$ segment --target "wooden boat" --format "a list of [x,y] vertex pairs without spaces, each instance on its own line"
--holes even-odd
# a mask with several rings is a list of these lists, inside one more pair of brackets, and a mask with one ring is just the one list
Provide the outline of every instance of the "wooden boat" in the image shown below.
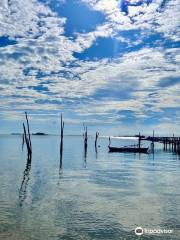
[[139,147],[141,148],[137,147],[114,147],[108,146],[109,148],[109,152],[126,152],[141,153],[147,153],[148,151],[148,147]]

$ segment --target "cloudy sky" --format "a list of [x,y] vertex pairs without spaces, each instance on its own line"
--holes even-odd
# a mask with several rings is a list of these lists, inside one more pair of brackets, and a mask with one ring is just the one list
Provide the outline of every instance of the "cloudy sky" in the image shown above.
[[180,43],[179,24],[180,0],[42,0],[0,0],[0,133],[17,132],[21,131],[24,110],[29,113],[32,131],[43,131],[54,133],[59,132],[59,116],[62,111],[66,120],[68,133],[75,133],[82,129],[82,122],[86,123],[92,131],[99,129],[105,134],[135,133],[140,130],[146,133],[150,132],[154,129],[160,133],[177,133],[179,129],[180,115],[180,80],[179,76],[180,68],[180,60],[179,49]]

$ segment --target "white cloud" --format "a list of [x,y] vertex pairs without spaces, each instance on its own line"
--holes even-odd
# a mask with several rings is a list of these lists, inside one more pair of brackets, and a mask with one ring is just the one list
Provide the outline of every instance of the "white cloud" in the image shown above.
[[[126,17],[122,11],[121,11],[118,5],[118,1],[112,0],[111,3],[107,0],[98,0],[100,1],[92,0],[80,0],[88,5],[92,8],[99,11],[103,12],[106,16],[107,22],[111,22],[113,30],[115,31],[139,29],[145,30],[144,29],[153,31],[164,34],[165,37],[178,41],[180,36],[179,33],[179,23],[180,19],[179,15],[180,7],[180,0],[168,1],[162,9],[163,0],[152,1],[152,3],[147,5],[148,4],[144,4],[137,6],[128,6],[129,13]],[[130,1],[131,4],[137,1]]]
[[[42,4],[35,0],[14,0],[10,1],[6,0],[0,1],[0,35],[7,35],[13,38],[16,37],[35,37],[42,34],[42,33],[47,31],[52,26],[57,26],[57,33],[62,33],[62,28],[61,28],[65,21],[65,18],[57,18],[55,14],[50,9],[46,7]],[[41,26],[38,25],[41,24]]]
[[[39,112],[43,111],[49,114],[65,109],[74,113],[77,117],[86,116],[93,119],[95,115],[100,115],[109,121],[116,121],[119,117],[116,112],[123,110],[132,110],[139,119],[148,117],[147,106],[144,104],[149,104],[148,110],[156,112],[161,111],[166,107],[178,107],[179,88],[175,85],[165,88],[160,88],[158,85],[163,78],[178,77],[180,56],[177,49],[168,48],[166,49],[158,47],[154,49],[147,47],[131,52],[125,52],[123,56],[110,61],[106,59],[95,61],[83,61],[76,59],[73,55],[74,52],[82,52],[90,47],[100,37],[116,37],[122,42],[126,42],[130,45],[137,45],[141,40],[141,36],[133,43],[129,37],[116,36],[116,33],[121,30],[146,29],[150,35],[152,31],[164,34],[165,37],[170,38],[174,41],[178,40],[177,28],[178,22],[176,0],[172,3],[168,3],[161,13],[157,11],[162,1],[157,1],[147,6],[133,7],[129,7],[129,16],[125,16],[117,7],[117,1],[112,0],[111,5],[108,0],[94,1],[96,0],[82,0],[93,9],[103,12],[106,16],[106,20],[102,25],[98,25],[94,31],[86,33],[77,34],[75,39],[69,39],[64,34],[64,28],[66,19],[58,16],[48,7],[37,1],[22,0],[18,1],[14,0],[9,7],[6,0],[0,2],[0,36],[8,35],[12,38],[16,38],[17,44],[0,48],[0,74],[1,109],[6,112],[13,111],[22,111],[26,109]],[[102,90],[106,90],[106,94],[97,99],[96,93]],[[109,91],[119,92],[119,96],[108,96]],[[38,91],[38,86],[47,88],[47,91]],[[28,75],[23,74],[28,68],[31,73]],[[126,99],[121,98],[122,93],[127,93]],[[40,73],[40,77],[36,76]]]

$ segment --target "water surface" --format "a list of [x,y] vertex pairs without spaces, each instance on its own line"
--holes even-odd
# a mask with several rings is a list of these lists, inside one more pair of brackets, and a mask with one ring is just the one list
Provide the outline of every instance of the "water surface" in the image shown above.
[[[108,153],[108,139],[104,138],[99,139],[99,147],[96,152],[94,148],[94,138],[88,137],[88,153],[84,154],[82,137],[74,136],[65,136],[62,169],[59,169],[59,136],[32,136],[33,154],[31,165],[26,163],[26,149],[22,152],[21,145],[22,141],[21,136],[0,136],[0,239],[7,240],[37,240],[81,239],[86,240],[150,239],[180,239],[180,193],[179,189],[180,181],[180,160],[178,156],[168,151],[164,153],[160,146],[156,145],[155,154]],[[149,236],[138,237],[134,234],[134,229],[138,226],[149,228],[173,229],[173,235]],[[114,145],[121,144],[122,140],[117,141],[113,140]]]

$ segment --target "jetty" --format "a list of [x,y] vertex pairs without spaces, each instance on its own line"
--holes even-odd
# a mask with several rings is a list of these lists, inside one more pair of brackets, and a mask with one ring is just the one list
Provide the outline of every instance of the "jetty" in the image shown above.
[[159,137],[151,136],[153,137],[149,136],[148,137],[142,136],[144,137],[140,139],[144,141],[149,141],[154,144],[155,143],[159,143],[163,144],[163,150],[166,151],[170,150],[176,153],[180,154],[180,137],[173,137],[175,136],[169,137]]
[[[154,152],[155,143],[158,143],[163,145],[163,150],[166,151],[171,151],[174,153],[180,154],[180,137],[175,137],[174,135],[171,137],[165,137],[155,136],[154,131],[153,132],[153,136],[148,136],[142,135],[139,133],[138,135],[130,136],[138,139],[138,144],[135,145],[117,147],[111,146],[111,140],[109,136],[109,142],[108,149],[109,147],[109,152],[126,152],[143,153],[147,153]],[[141,144],[143,141],[147,141],[151,142],[151,146],[150,149],[147,147],[142,147]]]

